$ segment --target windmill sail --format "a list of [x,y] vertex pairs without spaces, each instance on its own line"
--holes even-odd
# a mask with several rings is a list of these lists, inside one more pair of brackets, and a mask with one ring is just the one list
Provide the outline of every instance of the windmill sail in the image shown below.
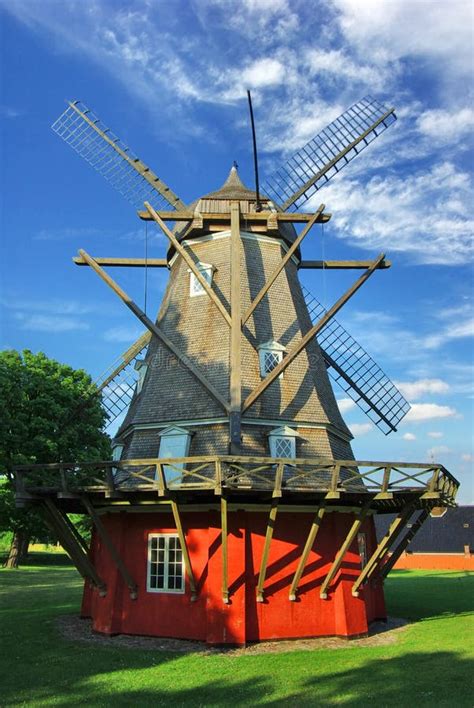
[[125,410],[129,406],[136,388],[137,379],[134,367],[136,360],[148,345],[152,336],[150,332],[145,332],[141,337],[105,371],[95,382],[97,389],[102,395],[102,402],[107,414],[109,425],[113,423]]
[[109,130],[95,114],[79,101],[73,101],[52,126],[52,130],[57,134],[107,180],[117,190],[138,209],[143,206],[144,201],[148,201],[157,209],[185,209],[185,205],[173,191],[115,135]]
[[298,209],[371,142],[396,120],[394,109],[388,109],[372,97],[365,97],[347,110],[299,150],[275,173],[262,184],[263,192],[267,195],[285,211]]
[[[340,323],[333,319],[318,333],[318,342],[332,378],[386,435],[395,430],[410,408],[409,404],[401,393],[371,357]],[[325,314],[326,310],[303,285],[303,292],[311,319],[316,322]]]

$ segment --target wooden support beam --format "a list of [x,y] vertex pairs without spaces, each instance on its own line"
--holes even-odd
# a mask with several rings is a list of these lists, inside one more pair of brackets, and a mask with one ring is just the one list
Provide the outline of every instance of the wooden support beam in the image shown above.
[[311,525],[309,533],[292,582],[289,593],[289,601],[295,601],[296,599],[298,586],[300,581],[311,550],[320,527],[326,510],[324,504],[321,504],[318,509],[314,519]]
[[97,264],[91,256],[81,249],[79,253],[88,263],[92,268],[109,286],[122,300],[125,304],[148,329],[154,335],[163,343],[205,388],[208,392],[222,407],[227,413],[229,409],[228,403],[186,355],[181,352],[178,348],[160,328],[151,320],[147,316],[121,287]]
[[[101,266],[110,267],[132,267],[163,268],[167,267],[168,263],[167,259],[152,258],[148,259],[138,258],[126,258],[104,257],[94,257],[95,262]],[[89,264],[81,257],[75,257],[71,260],[78,266],[88,266]]]
[[238,201],[231,201],[231,242],[230,246],[231,276],[231,326],[230,349],[230,411],[229,415],[230,441],[230,455],[240,455],[241,451],[241,340],[242,333],[241,326],[241,272],[240,268],[241,256],[240,221],[240,209]]
[[273,534],[278,508],[279,499],[273,498],[271,503],[271,507],[267,523],[265,540],[264,545],[257,586],[257,602],[264,602],[264,586],[268,561],[270,546]]
[[78,542],[81,546],[86,554],[90,553],[89,552],[89,547],[86,541],[80,533],[77,528],[69,518],[66,513],[59,512],[63,514],[62,515],[66,524],[67,524],[71,532],[75,537]]
[[178,534],[181,550],[182,551],[185,568],[188,578],[191,590],[191,602],[195,601],[197,598],[197,590],[186,540],[181,521],[178,504],[173,498],[170,501],[173,515]]
[[278,266],[273,271],[270,276],[253,301],[245,313],[242,319],[242,325],[244,325],[263,298],[298,248],[305,237],[309,232],[320,216],[324,212],[325,205],[321,204],[311,220],[307,224],[295,241],[288,250]]
[[[345,260],[338,260],[334,261],[326,260],[302,260],[297,267],[300,269],[322,269],[326,270],[335,269],[365,269],[371,266],[372,261],[368,260],[355,260],[351,261]],[[391,261],[384,259],[377,268],[382,269],[390,268],[392,264]]]
[[45,498],[43,502],[43,508],[45,512],[45,518],[48,524],[56,534],[60,542],[70,557],[77,569],[84,579],[88,579],[98,588],[101,595],[105,596],[107,588],[105,583],[98,574],[88,555],[73,533],[64,519],[64,517],[51,499]]
[[222,555],[222,598],[224,604],[229,604],[228,573],[228,524],[227,501],[226,497],[221,495],[221,533]]
[[231,317],[218,297],[215,292],[204,277],[195,262],[191,257],[189,253],[179,242],[173,233],[166,225],[159,215],[148,202],[144,202],[147,210],[165,234],[177,252],[183,259],[198,281],[219,311],[229,326],[231,326]]
[[403,552],[407,547],[423,524],[429,516],[429,509],[424,509],[397,547],[388,559],[382,566],[379,575],[380,579],[384,580],[397,562]]
[[[287,223],[305,223],[310,221],[313,217],[313,213],[300,213],[274,212],[266,210],[259,212],[243,212],[241,215],[243,220],[248,223],[267,223],[269,219],[277,219],[278,222]],[[161,220],[173,222],[182,222],[193,221],[197,215],[191,211],[156,211]],[[221,222],[230,220],[230,213],[200,213],[198,216],[205,222]],[[147,221],[154,220],[154,218],[147,209],[146,211],[138,211],[139,218]],[[329,213],[322,213],[319,217],[318,223],[327,223],[330,219],[332,215]]]
[[328,595],[327,592],[330,584],[342,565],[343,560],[345,555],[355,538],[370,509],[371,502],[370,502],[364,506],[356,517],[341,547],[338,552],[332,565],[320,589],[320,595],[321,599],[327,599]]
[[275,379],[279,377],[287,367],[302,351],[308,344],[318,333],[337,313],[343,306],[368,279],[377,268],[379,264],[384,258],[384,254],[382,254],[372,262],[371,267],[366,270],[359,278],[337,301],[309,331],[303,336],[301,340],[283,359],[257,386],[249,395],[245,400],[242,407],[243,412],[252,405]]
[[131,600],[137,599],[137,595],[138,587],[124,563],[116,547],[111,538],[100,517],[86,495],[82,495],[81,500],[89,515],[97,531],[108,551],[113,561],[117,567],[124,581],[129,589]]
[[379,543],[355,582],[352,587],[352,594],[355,598],[359,596],[359,589],[364,582],[371,576],[380,561],[401,532],[408,519],[413,512],[415,505],[412,501],[404,507],[391,524],[388,530]]

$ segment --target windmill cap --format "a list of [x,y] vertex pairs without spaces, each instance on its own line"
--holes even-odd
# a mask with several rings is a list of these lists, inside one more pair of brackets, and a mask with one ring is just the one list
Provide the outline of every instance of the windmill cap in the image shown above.
[[[224,183],[219,189],[200,198],[202,199],[229,199],[256,200],[256,192],[244,185],[240,178],[236,165],[234,164],[231,168],[227,178]],[[266,197],[260,194],[260,198],[267,201],[271,201]]]

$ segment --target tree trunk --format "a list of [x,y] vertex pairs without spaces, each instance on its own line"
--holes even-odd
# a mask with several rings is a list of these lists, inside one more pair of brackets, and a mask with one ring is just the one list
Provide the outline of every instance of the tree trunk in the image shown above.
[[22,529],[14,531],[14,532],[8,557],[4,567],[9,568],[18,568],[19,564],[25,559],[29,543],[29,535]]

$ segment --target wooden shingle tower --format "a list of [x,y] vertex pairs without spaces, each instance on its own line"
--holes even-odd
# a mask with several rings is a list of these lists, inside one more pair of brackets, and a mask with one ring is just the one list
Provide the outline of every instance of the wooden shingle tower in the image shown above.
[[[391,266],[383,254],[370,261],[304,261],[300,246],[314,225],[330,220],[323,204],[312,213],[298,210],[319,188],[395,120],[394,112],[372,99],[362,99],[301,149],[263,187],[263,194],[245,187],[234,166],[222,187],[187,206],[82,104],[72,103],[52,128],[139,207],[139,218],[156,222],[170,241],[166,259],[95,258],[82,250],[74,261],[95,271],[145,326],[146,331],[101,380],[99,387],[111,418],[127,411],[114,440],[113,460],[92,464],[62,463],[48,467],[47,484],[38,483],[38,469],[18,468],[18,502],[40,505],[86,581],[81,614],[92,618],[95,631],[197,639],[213,644],[238,644],[265,639],[335,635],[348,637],[366,634],[371,620],[385,617],[383,579],[434,506],[453,505],[458,483],[439,464],[355,461],[350,443],[352,437],[338,409],[329,374],[386,434],[395,428],[410,406],[373,360],[334,318],[338,311],[375,271]],[[169,268],[169,282],[156,321],[151,320],[104,269],[116,266]],[[350,288],[327,310],[303,288],[297,274],[301,268],[362,270]],[[69,511],[87,511],[95,526],[89,549],[67,517]],[[385,537],[375,539],[374,514],[397,512]]]

